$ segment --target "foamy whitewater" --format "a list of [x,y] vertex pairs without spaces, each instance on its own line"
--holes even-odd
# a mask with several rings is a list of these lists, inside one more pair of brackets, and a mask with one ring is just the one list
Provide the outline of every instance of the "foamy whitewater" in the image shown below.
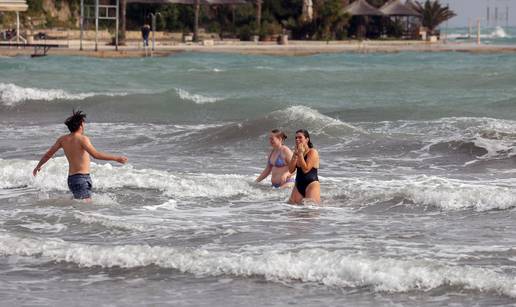
[[[286,306],[513,306],[516,302],[516,58],[511,55],[480,55],[445,53],[356,54],[284,57],[200,54],[187,53],[166,58],[124,59],[99,59],[75,57],[0,58],[0,305],[92,306]],[[287,146],[293,147],[293,133],[302,127],[310,131],[321,158],[322,206],[285,204],[291,191],[271,189],[269,181],[253,183],[267,162],[269,129],[282,128],[288,133]],[[62,123],[75,107],[88,113],[86,132],[99,150],[127,155],[131,162],[125,166],[93,160],[91,170],[95,193],[92,205],[72,200],[66,184],[67,162],[61,152],[46,164],[37,178],[30,175],[40,157],[66,129]]]
[[[495,26],[487,26],[483,25],[480,30],[480,38],[482,44],[497,45],[512,45],[516,44],[516,27],[512,26],[499,25]],[[442,37],[453,41],[476,42],[477,36],[477,30],[476,25],[473,25],[471,29],[464,27],[445,29],[447,28],[441,28]]]

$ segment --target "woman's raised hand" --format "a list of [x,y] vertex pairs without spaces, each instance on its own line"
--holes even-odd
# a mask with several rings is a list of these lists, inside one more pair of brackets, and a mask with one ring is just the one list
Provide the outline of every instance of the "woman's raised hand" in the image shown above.
[[299,143],[301,144],[298,144],[296,151],[296,155],[297,154],[300,156],[304,156],[304,154],[306,151],[305,147],[303,143]]

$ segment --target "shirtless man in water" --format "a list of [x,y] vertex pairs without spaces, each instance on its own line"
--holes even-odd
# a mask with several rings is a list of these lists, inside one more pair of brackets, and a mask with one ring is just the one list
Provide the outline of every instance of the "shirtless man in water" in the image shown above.
[[70,131],[70,134],[64,135],[57,139],[56,143],[47,151],[33,171],[33,176],[37,175],[43,165],[62,147],[69,164],[68,186],[73,195],[74,199],[80,199],[90,201],[92,193],[92,182],[89,175],[90,171],[90,154],[94,159],[115,161],[124,164],[129,160],[124,156],[115,156],[97,151],[90,141],[88,137],[84,135],[84,127],[86,115],[80,111],[73,112],[72,116],[66,119],[65,124]]

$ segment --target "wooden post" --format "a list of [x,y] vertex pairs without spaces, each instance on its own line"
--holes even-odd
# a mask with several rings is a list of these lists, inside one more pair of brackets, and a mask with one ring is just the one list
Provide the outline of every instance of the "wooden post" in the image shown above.
[[84,18],[84,0],[81,0],[80,3],[80,51],[84,50],[83,49],[83,36]]
[[151,13],[152,31],[152,51],[155,51],[155,40],[156,22],[156,15],[155,13]]
[[261,27],[261,22],[262,4],[262,0],[256,0],[256,35],[259,35]]
[[195,14],[194,19],[195,17],[194,24],[194,33],[193,40],[194,42],[198,42],[199,38],[199,23],[200,5],[200,0],[196,0],[195,7]]
[[118,0],[116,0],[116,21],[115,38],[115,50],[118,51],[119,39],[119,9],[120,1]]
[[126,7],[127,5],[126,0],[120,0],[120,15],[121,19],[120,28],[120,36],[119,38],[122,45],[125,43],[126,35]]
[[[16,36],[16,40],[17,44],[19,44],[20,32],[20,26],[19,11],[16,11],[16,19],[17,23]],[[19,49],[19,46],[18,47]]]
[[95,51],[98,51],[98,36],[99,18],[99,0],[95,0]]
[[480,45],[481,44],[480,37],[480,24],[481,26],[480,18],[478,18],[477,21],[477,45]]
[[471,20],[472,19],[468,18],[468,39],[471,39],[472,28],[471,24]]

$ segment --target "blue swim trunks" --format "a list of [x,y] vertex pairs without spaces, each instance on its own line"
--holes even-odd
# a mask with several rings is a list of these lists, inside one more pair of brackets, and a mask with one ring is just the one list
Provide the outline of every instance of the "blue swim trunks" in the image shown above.
[[92,192],[92,182],[91,178],[89,174],[76,174],[68,176],[68,186],[71,192],[73,193],[74,199],[84,199],[91,198]]

